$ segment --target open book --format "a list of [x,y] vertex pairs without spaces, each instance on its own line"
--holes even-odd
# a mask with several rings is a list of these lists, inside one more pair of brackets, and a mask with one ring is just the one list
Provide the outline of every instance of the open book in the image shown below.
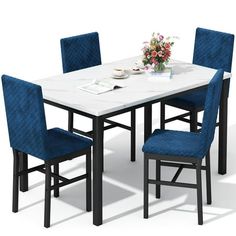
[[92,82],[88,84],[83,85],[79,87],[78,88],[87,92],[95,94],[99,94],[107,92],[116,89],[124,87],[119,85],[114,84],[111,80],[105,79],[103,80],[95,80]]

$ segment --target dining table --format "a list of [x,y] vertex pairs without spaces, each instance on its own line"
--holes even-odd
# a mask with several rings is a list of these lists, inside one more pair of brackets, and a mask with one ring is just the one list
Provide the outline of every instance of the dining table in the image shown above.
[[[137,62],[141,60],[141,56],[137,56],[88,68],[33,81],[35,83],[41,86],[45,103],[91,118],[93,123],[92,127],[93,135],[93,224],[98,226],[103,223],[103,169],[104,147],[104,123],[107,118],[140,108],[144,108],[144,141],[149,137],[152,132],[152,105],[164,100],[206,87],[217,70],[205,67],[172,59],[167,66],[171,69],[171,77],[160,76],[149,70],[140,70],[140,73],[132,73],[131,69],[137,66]],[[218,174],[226,174],[227,154],[227,109],[229,85],[231,74],[225,71],[219,114],[219,141],[218,164]],[[81,86],[94,82],[94,80],[99,81],[106,80],[122,88],[109,91],[99,94],[94,94],[81,89]],[[122,79],[112,78],[114,68],[122,68],[127,71],[128,76]],[[142,149],[141,146],[136,149]]]

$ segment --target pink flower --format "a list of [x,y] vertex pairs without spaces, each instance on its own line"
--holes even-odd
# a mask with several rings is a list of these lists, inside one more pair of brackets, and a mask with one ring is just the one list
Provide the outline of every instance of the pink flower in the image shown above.
[[161,57],[163,56],[162,51],[158,51],[157,54],[160,58]]
[[169,42],[165,44],[165,48],[168,49],[170,49],[171,46]]
[[166,55],[162,58],[164,62],[165,61],[168,59],[168,56]]
[[169,50],[165,50],[165,55],[167,55],[169,57],[171,55],[171,51]]
[[152,57],[156,57],[157,56],[157,52],[154,50],[152,53]]
[[151,62],[156,65],[157,64],[159,63],[157,61],[154,57],[153,59],[152,57]]

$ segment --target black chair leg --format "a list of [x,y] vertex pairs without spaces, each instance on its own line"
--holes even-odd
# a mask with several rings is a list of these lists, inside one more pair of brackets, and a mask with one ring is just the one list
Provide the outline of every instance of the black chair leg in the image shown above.
[[[28,155],[25,153],[20,152],[19,155],[19,171],[26,170],[28,169]],[[28,173],[25,174],[20,176],[20,191],[24,192],[28,191]]]
[[[161,171],[160,160],[156,160],[156,180],[159,181],[160,181],[161,173]],[[158,184],[156,184],[156,198],[160,198],[160,192],[161,186]]]
[[86,183],[86,209],[88,212],[91,211],[91,149],[86,155],[86,172],[87,176]]
[[74,120],[73,118],[75,118],[73,116],[73,112],[69,111],[68,112],[68,130],[69,132],[73,132],[73,126],[74,128],[73,124]]
[[[59,175],[59,163],[55,164],[54,165],[54,173],[57,175]],[[59,197],[59,187],[57,188],[55,188],[54,191],[54,197]],[[59,183],[59,179],[58,178],[54,178],[54,185],[60,184]]]
[[198,127],[197,123],[198,121],[197,116],[198,118],[198,115],[197,111],[196,111],[192,110],[194,111],[190,111],[190,132],[197,132]]
[[48,228],[49,226],[50,228],[50,217],[51,199],[51,165],[45,162],[45,198],[44,215],[44,227]]
[[160,129],[163,130],[165,129],[165,104],[166,103],[162,102],[160,104]]
[[136,112],[137,111],[133,110],[131,112],[131,161],[134,162],[135,160],[135,154],[136,144],[135,146],[136,140],[136,127],[135,129],[136,121]]
[[212,202],[211,186],[211,177],[210,162],[210,150],[209,150],[206,156],[206,183],[207,199],[207,204],[211,204]]
[[148,217],[148,186],[149,188],[148,184],[149,168],[149,160],[144,154],[144,218],[147,219]]
[[196,165],[196,172],[197,188],[197,200],[198,216],[198,224],[201,225],[203,224],[203,217],[202,200],[202,191],[201,174],[201,160],[199,160]]
[[13,194],[12,211],[14,212],[18,212],[18,207],[19,191],[19,179],[18,175],[19,165],[19,154],[17,150],[13,149],[13,159],[14,157],[13,166]]

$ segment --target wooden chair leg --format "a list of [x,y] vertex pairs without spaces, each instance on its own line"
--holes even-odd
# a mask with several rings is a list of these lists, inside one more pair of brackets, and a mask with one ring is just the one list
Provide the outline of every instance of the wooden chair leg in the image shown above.
[[160,104],[160,129],[163,130],[165,129],[165,104],[166,103],[162,102]]
[[[59,175],[59,163],[55,164],[54,165],[54,173],[58,175]],[[57,188],[55,188],[54,191],[54,197],[59,197],[59,187]],[[59,183],[59,179],[55,178],[54,179],[54,185],[60,184]]]
[[47,163],[45,163],[45,198],[44,215],[44,227],[48,228],[49,226],[50,228],[50,217],[51,199],[51,169],[51,165]]
[[202,200],[202,191],[201,174],[201,160],[199,160],[196,166],[196,171],[197,193],[197,200],[198,216],[198,224],[201,225],[203,224],[203,217]]
[[137,111],[133,110],[131,112],[131,161],[134,162],[135,160],[135,154],[136,144],[135,146],[136,140],[136,127],[135,129],[136,121],[136,112]]
[[207,204],[211,204],[212,202],[211,186],[211,176],[210,161],[210,150],[209,150],[206,156],[206,184],[207,200]]
[[148,217],[148,186],[149,188],[148,184],[149,168],[149,160],[148,158],[144,156],[144,218],[147,219]]
[[[160,181],[161,173],[161,171],[160,160],[156,160],[156,180],[159,181]],[[158,184],[156,184],[156,198],[160,198],[160,192],[161,186]]]
[[91,211],[91,149],[86,155],[86,172],[87,176],[86,181],[86,209],[88,212]]
[[197,123],[198,121],[197,116],[198,118],[198,115],[197,111],[196,111],[192,110],[194,111],[190,111],[190,132],[197,132],[198,127]]
[[69,111],[68,112],[68,131],[73,132],[73,128],[74,126],[73,125],[74,121],[73,112]]
[[18,207],[19,191],[19,179],[18,175],[19,165],[19,154],[17,150],[13,149],[13,156],[14,160],[13,161],[13,194],[12,211],[14,212],[18,212]]

